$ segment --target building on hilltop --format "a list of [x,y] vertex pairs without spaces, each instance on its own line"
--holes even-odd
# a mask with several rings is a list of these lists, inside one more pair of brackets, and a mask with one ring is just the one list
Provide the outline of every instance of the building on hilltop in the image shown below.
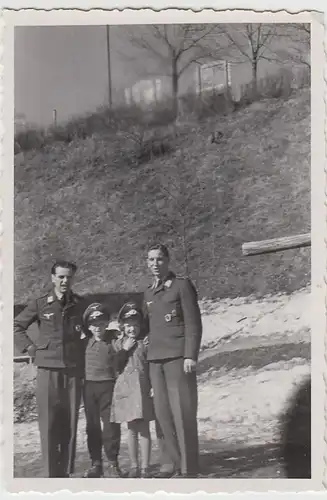
[[[188,93],[200,94],[213,91],[224,92],[226,88],[230,88],[232,79],[231,74],[231,64],[223,59],[218,61],[213,61],[203,64],[194,63],[179,79],[179,88],[178,95],[182,96]],[[129,105],[136,104],[142,106],[147,106],[151,104],[156,103],[171,97],[172,93],[172,79],[168,76],[157,76],[150,79],[143,79],[136,82],[130,87],[124,89],[125,104]]]

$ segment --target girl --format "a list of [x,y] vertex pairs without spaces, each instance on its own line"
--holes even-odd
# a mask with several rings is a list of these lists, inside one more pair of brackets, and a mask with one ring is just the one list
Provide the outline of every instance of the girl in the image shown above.
[[[135,339],[135,345],[129,352],[129,356],[124,368],[118,376],[115,384],[111,412],[111,421],[117,423],[127,422],[128,430],[128,446],[131,465],[129,477],[134,478],[138,477],[149,478],[149,466],[151,446],[149,423],[155,419],[148,372],[148,365],[146,359],[147,344],[141,333],[143,317],[141,312],[134,303],[125,303],[119,312],[118,319],[123,336],[115,342],[117,350],[121,349],[120,345],[128,338]],[[141,468],[139,468],[138,457],[138,446],[140,442]]]

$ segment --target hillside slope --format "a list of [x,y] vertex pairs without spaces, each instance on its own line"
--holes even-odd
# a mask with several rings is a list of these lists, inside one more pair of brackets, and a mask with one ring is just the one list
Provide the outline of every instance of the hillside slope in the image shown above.
[[[159,238],[173,249],[173,268],[182,273],[186,272],[181,234],[185,232],[189,273],[198,286],[200,297],[233,297],[295,290],[304,286],[310,281],[310,248],[250,258],[241,258],[241,246],[243,242],[310,231],[310,94],[307,88],[286,101],[273,99],[260,102],[227,116],[218,116],[196,124],[180,125],[176,137],[172,139],[170,127],[162,127],[155,132],[172,145],[170,153],[142,164],[131,161],[134,153],[133,143],[126,135],[104,131],[68,144],[56,143],[42,150],[15,155],[15,301],[24,301],[31,295],[38,292],[47,281],[49,269],[54,258],[63,256],[74,259],[80,267],[76,289],[81,292],[126,291],[141,289],[146,285],[145,256],[148,243]],[[224,133],[218,145],[207,140],[211,132],[218,129]]]

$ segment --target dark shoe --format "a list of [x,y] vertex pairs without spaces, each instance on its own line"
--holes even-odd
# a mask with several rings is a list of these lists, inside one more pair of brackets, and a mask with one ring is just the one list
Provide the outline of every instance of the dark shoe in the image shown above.
[[175,470],[171,477],[172,478],[179,478],[183,477],[183,476],[180,470],[178,469],[176,470]]
[[131,468],[128,474],[128,477],[131,478],[136,478],[140,477],[140,473],[138,467],[134,467],[132,468]]
[[109,463],[108,471],[110,479],[111,478],[120,478],[122,477],[122,473],[117,463]]
[[168,478],[179,477],[181,476],[181,472],[178,468],[177,470],[160,470],[159,473],[157,473],[155,477],[158,478]]
[[200,475],[197,473],[182,473],[181,476],[183,478],[190,478],[188,479],[195,478],[196,478]]
[[83,477],[86,478],[99,478],[103,477],[103,469],[102,464],[99,464],[95,463],[97,464],[92,464],[92,466],[84,473]]
[[144,468],[146,469],[141,469],[141,472],[140,477],[143,478],[151,478],[151,475],[148,468]]

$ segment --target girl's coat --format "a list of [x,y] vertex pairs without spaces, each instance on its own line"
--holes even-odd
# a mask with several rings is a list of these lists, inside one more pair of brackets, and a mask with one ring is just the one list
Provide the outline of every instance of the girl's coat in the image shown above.
[[[142,419],[150,421],[155,419],[154,412],[153,401],[150,395],[151,388],[148,371],[148,363],[146,359],[147,348],[144,344],[143,340],[138,340],[135,346],[131,349],[130,354],[124,368],[119,374],[116,380],[113,397],[111,412],[111,421],[117,423],[130,422],[137,419]],[[117,350],[121,349],[124,338],[116,341],[115,346]]]

